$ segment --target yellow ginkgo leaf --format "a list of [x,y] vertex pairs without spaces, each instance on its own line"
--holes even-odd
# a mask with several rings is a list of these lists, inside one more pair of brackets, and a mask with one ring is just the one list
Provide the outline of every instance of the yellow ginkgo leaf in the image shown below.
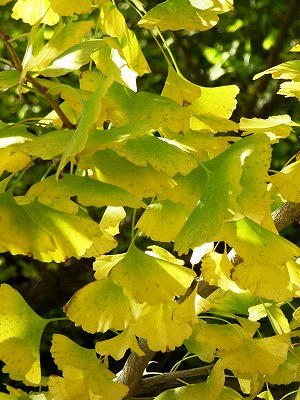
[[279,335],[271,337],[258,339],[245,338],[242,344],[234,349],[226,350],[221,350],[217,353],[221,358],[223,367],[232,371],[237,377],[246,378],[250,378],[256,375],[273,375],[281,364],[286,360],[289,347],[290,347],[290,341],[287,335]]
[[5,171],[12,172],[16,172],[21,170],[26,167],[30,166],[32,163],[32,159],[25,154],[21,152],[15,151],[10,147],[4,149],[0,149],[0,175]]
[[108,355],[112,356],[116,360],[120,360],[124,356],[126,351],[129,349],[138,355],[143,357],[144,353],[140,348],[138,344],[137,340],[132,328],[128,326],[128,328],[118,335],[111,339],[99,342],[96,343],[96,351],[101,355]]
[[176,141],[162,138],[158,138],[152,135],[144,135],[146,136],[130,139],[123,144],[116,146],[115,151],[121,156],[133,163],[140,166],[147,166],[149,163],[154,169],[172,176],[178,173],[186,175],[192,171],[197,166],[197,162],[185,147]]
[[137,302],[142,303],[146,302],[153,305],[158,304],[171,299],[175,296],[183,295],[192,282],[195,276],[194,272],[187,268],[158,258],[149,256],[137,248],[133,243],[124,257],[117,265],[113,267],[109,275],[115,283],[123,287],[124,291],[129,297],[133,297]]
[[51,4],[50,0],[18,0],[13,8],[12,18],[17,19],[22,19],[26,23],[32,25],[36,24],[40,19],[41,22],[51,26],[57,24],[59,20],[59,15],[51,9]]
[[65,311],[71,320],[88,332],[92,333],[99,332],[105,332],[109,329],[121,330],[126,328],[130,322],[136,320],[141,312],[141,306],[132,299],[127,297],[120,286],[116,285],[110,278],[105,278],[98,281],[92,282],[88,284],[75,293],[74,295],[64,308]]
[[[222,238],[234,247],[238,254],[243,258],[243,262],[233,268],[232,274],[232,278],[241,288],[250,290],[253,295],[260,296],[278,301],[285,301],[291,299],[294,290],[293,283],[292,274],[299,272],[299,265],[293,262],[294,257],[300,256],[299,248],[292,243],[276,234],[267,230],[248,218],[243,218],[238,221],[226,222],[223,228]],[[289,268],[287,262],[293,263]]]
[[300,179],[300,160],[290,164],[282,169],[282,170],[269,178],[275,190],[281,194],[284,199],[297,203],[300,202],[300,187],[299,183]]
[[269,136],[272,141],[276,141],[279,138],[285,138],[289,136],[291,132],[291,127],[293,124],[289,115],[278,115],[276,116],[272,116],[266,119],[254,118],[251,119],[243,118],[240,121],[240,129],[248,133],[265,133]]
[[134,195],[119,187],[87,177],[72,175],[66,175],[56,182],[55,176],[51,176],[33,185],[22,199],[22,204],[26,204],[33,201],[36,197],[41,202],[54,208],[60,210],[67,212],[74,213],[78,212],[78,205],[69,198],[76,196],[79,203],[88,206],[92,206],[100,207],[109,205],[112,206],[120,206],[122,205],[135,208],[141,207],[145,204],[138,200]]
[[57,13],[62,16],[69,16],[73,14],[73,13],[80,14],[88,13],[91,11],[92,1],[93,0],[51,0],[51,8]]
[[95,270],[95,279],[100,280],[107,277],[112,268],[116,265],[125,257],[126,253],[121,253],[123,254],[106,255],[100,256],[102,257],[97,258],[93,265],[93,269]]
[[225,400],[233,400],[237,397],[224,397],[225,393],[227,395],[226,391],[224,392],[225,375],[224,370],[220,362],[217,362],[207,379],[207,381],[203,383],[194,384],[190,384],[179,388],[168,390],[158,396],[153,400],[189,400],[194,399]]
[[36,201],[23,206],[17,204],[15,200],[11,197],[10,193],[0,194],[0,252],[9,251],[13,254],[22,254],[29,255],[44,262],[48,262],[52,261],[61,262],[73,256],[78,257],[82,257],[85,252],[92,244],[95,238],[99,233],[99,228],[97,224],[88,217],[73,215],[55,210]]
[[285,96],[286,97],[295,97],[300,100],[300,82],[289,81],[281,84],[280,85],[280,89],[277,93]]
[[177,323],[173,316],[174,311],[180,306],[172,301],[170,301],[165,303],[154,306],[145,306],[142,314],[132,327],[136,335],[147,340],[147,343],[151,350],[156,351],[166,351],[173,350],[192,334],[192,329],[189,321],[179,320]]
[[193,30],[198,30],[203,31],[211,28],[216,25],[219,19],[218,15],[229,11],[233,9],[233,0],[214,0],[210,1],[194,0],[167,0],[148,11],[144,17],[139,21],[139,25],[148,28],[158,27],[162,30],[177,30],[184,29],[188,31]]
[[227,254],[222,254],[215,252],[210,252],[203,257],[202,261],[201,272],[202,270],[203,279],[211,285],[217,286],[221,288],[225,291],[230,290],[230,291],[239,293],[242,290],[232,280],[230,276],[231,270],[233,267],[232,263],[229,260]]
[[136,226],[143,231],[146,235],[151,237],[155,241],[167,242],[175,240],[179,232],[186,220],[190,212],[188,208],[182,204],[178,203],[174,203],[168,200],[163,200],[161,201],[155,201],[150,204],[139,220]]
[[295,61],[290,61],[280,64],[255,75],[253,79],[257,79],[266,74],[270,73],[274,79],[287,79],[291,80],[298,81],[300,80],[300,60],[293,60]]
[[[49,384],[50,394],[54,395],[54,400],[72,400],[77,398],[87,399],[91,398],[96,399],[105,399],[108,392],[112,399],[121,400],[127,394],[128,390],[127,386],[114,381],[115,375],[106,368],[98,359],[94,350],[87,349],[80,346],[64,336],[55,334],[53,338],[51,350],[52,355],[59,369],[63,371],[63,378],[51,378]],[[77,396],[74,390],[78,388]]]
[[39,384],[41,380],[40,353],[39,355],[41,337],[47,321],[36,314],[28,305],[18,292],[7,284],[1,284],[0,289],[1,308],[0,317],[0,359],[5,363],[4,372],[9,373],[11,378],[15,380],[25,380],[32,384]]
[[288,385],[292,382],[296,382],[300,381],[300,347],[295,345],[289,352],[285,361],[280,365],[276,371],[272,376],[268,378],[268,382],[272,384]]
[[111,150],[104,150],[97,152],[91,157],[81,162],[79,166],[85,169],[91,167],[96,167],[96,176],[100,181],[121,187],[140,198],[152,197],[159,193],[171,188],[175,185],[171,177],[164,173],[156,170],[151,166],[138,166],[125,159],[124,157],[120,157],[117,153]]
[[[185,252],[190,248],[198,247],[205,243],[214,241],[226,220],[231,220],[233,216],[243,214],[260,223],[270,214],[270,201],[267,189],[268,170],[271,157],[270,139],[264,134],[255,134],[235,143],[217,157],[202,164],[207,178],[199,200],[180,231],[175,242],[175,249],[181,253]],[[257,162],[258,157],[261,161],[259,168]],[[252,207],[255,201],[256,207]],[[222,240],[218,235],[218,240]]]

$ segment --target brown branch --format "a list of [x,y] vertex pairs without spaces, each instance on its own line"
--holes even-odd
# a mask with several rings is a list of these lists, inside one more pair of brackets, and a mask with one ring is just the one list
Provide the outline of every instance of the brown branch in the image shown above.
[[[298,0],[289,0],[288,7],[286,13],[282,17],[278,35],[275,43],[270,52],[266,65],[264,69],[270,68],[276,64],[278,64],[280,61],[279,55],[282,48],[286,39],[287,33],[289,32],[290,26],[292,22],[295,18],[297,13],[297,9],[299,5]],[[255,90],[247,103],[247,107],[244,111],[244,117],[253,117],[252,113],[257,103],[260,93],[264,92],[267,86],[270,79],[270,75],[268,74],[263,76],[262,76],[255,86]]]
[[130,399],[138,391],[141,386],[143,373],[147,366],[149,362],[155,354],[155,352],[149,349],[146,340],[142,339],[139,339],[139,345],[142,350],[145,354],[144,356],[138,356],[136,353],[132,352],[129,356],[122,370],[120,375],[118,376],[117,381],[129,387],[129,392],[123,399]]
[[300,220],[300,204],[298,203],[286,202],[279,208],[273,212],[272,213],[272,217],[274,221],[277,230],[280,231],[292,223]]
[[[63,124],[63,128],[74,129],[74,125],[68,118],[59,105],[52,96],[52,95],[48,93],[48,89],[40,84],[37,80],[28,74],[26,74],[23,80],[26,80],[32,84],[48,101],[52,107],[54,111],[58,114]],[[23,69],[22,64],[14,48],[9,40],[10,39],[9,35],[5,33],[1,28],[0,30],[0,37],[4,43],[10,54],[14,68],[21,73]]]

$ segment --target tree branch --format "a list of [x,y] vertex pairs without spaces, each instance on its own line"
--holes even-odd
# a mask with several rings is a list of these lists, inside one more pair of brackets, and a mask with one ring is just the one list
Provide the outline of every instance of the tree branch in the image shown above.
[[[73,129],[75,127],[65,114],[59,105],[52,96],[52,95],[48,93],[48,89],[40,84],[37,80],[28,74],[26,74],[25,79],[33,85],[48,101],[52,107],[54,111],[58,114],[63,124],[63,128]],[[14,68],[21,73],[23,69],[22,64],[14,48],[9,40],[10,39],[9,35],[5,33],[1,28],[0,31],[0,37],[4,43],[8,50],[10,54]]]
[[289,202],[288,201],[285,203],[279,208],[273,212],[272,213],[272,217],[274,221],[276,229],[280,231],[292,223],[300,220],[300,205],[299,203],[295,203]]

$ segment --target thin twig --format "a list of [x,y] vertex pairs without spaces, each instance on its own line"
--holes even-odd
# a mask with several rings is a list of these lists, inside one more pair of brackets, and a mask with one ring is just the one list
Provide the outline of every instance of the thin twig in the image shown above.
[[[28,74],[26,74],[23,80],[30,82],[48,101],[54,110],[58,115],[63,123],[62,128],[74,129],[74,125],[68,118],[59,105],[52,96],[52,95],[48,93],[48,89],[40,84],[37,80]],[[23,69],[22,64],[10,40],[10,36],[0,29],[0,37],[4,43],[8,50],[10,54],[14,68],[21,73]]]

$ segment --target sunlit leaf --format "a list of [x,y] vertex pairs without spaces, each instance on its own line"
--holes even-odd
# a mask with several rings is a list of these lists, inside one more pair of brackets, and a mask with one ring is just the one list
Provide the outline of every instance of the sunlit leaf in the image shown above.
[[82,14],[87,13],[91,11],[92,1],[93,0],[51,0],[51,8],[60,15],[63,16],[68,16],[74,14],[72,13]]
[[240,122],[240,129],[248,133],[267,133],[271,140],[275,141],[279,138],[285,138],[289,136],[291,132],[291,128],[292,122],[290,116],[286,115],[279,115],[277,116],[272,116],[266,119],[254,118],[250,119],[242,118]]
[[300,202],[300,187],[299,183],[300,175],[300,160],[290,164],[282,169],[282,170],[269,178],[276,191],[280,193],[284,199],[297,203]]
[[65,311],[71,320],[88,332],[92,333],[99,332],[105,332],[109,329],[121,330],[126,328],[131,322],[138,318],[142,308],[132,299],[127,297],[120,286],[116,285],[110,278],[105,278],[98,281],[92,282],[77,291],[65,307]]
[[280,64],[255,75],[253,79],[257,79],[266,74],[270,73],[274,79],[289,79],[297,81],[299,81],[300,77],[300,60],[293,60],[295,61],[290,61]]
[[170,299],[175,296],[183,295],[192,282],[195,275],[195,273],[187,268],[181,266],[158,258],[149,256],[137,248],[133,243],[125,256],[117,265],[113,267],[109,275],[113,281],[123,287],[124,291],[129,297],[133,297],[137,302],[141,303],[146,302],[153,305],[161,303]]
[[80,346],[63,335],[55,335],[53,338],[51,350],[52,355],[59,369],[63,371],[63,378],[51,376],[49,382],[49,390],[54,400],[72,400],[76,398],[88,399],[92,397],[94,399],[104,399],[108,392],[113,399],[120,400],[127,394],[128,388],[124,385],[113,381],[116,376],[106,368],[98,359],[94,350],[87,349]]
[[9,285],[3,284],[0,287],[1,308],[0,317],[0,359],[5,363],[4,372],[8,372],[11,378],[17,380],[25,380],[33,384],[39,384],[41,380],[40,356],[39,354],[41,337],[47,321],[36,314],[28,305],[18,292]]
[[272,376],[268,378],[268,383],[274,384],[287,385],[292,382],[298,382],[300,379],[300,346],[296,346],[288,352],[287,359],[280,365],[276,371]]
[[137,341],[136,337],[131,327],[129,327],[118,335],[111,339],[110,339],[96,343],[96,350],[98,354],[104,355],[108,355],[112,356],[116,360],[120,360],[124,356],[126,351],[129,349],[139,356],[143,356],[144,354],[140,348]]
[[18,84],[18,83],[20,79],[20,74],[18,71],[14,70],[8,70],[6,71],[1,71],[0,74],[0,90],[4,91]]
[[59,15],[52,10],[50,0],[18,0],[13,8],[12,18],[17,19],[22,18],[23,22],[28,23],[32,25],[36,24],[40,19],[42,23],[49,25],[54,25],[58,23],[59,19]]
[[229,11],[233,9],[233,0],[214,0],[210,1],[188,0],[167,0],[148,11],[144,17],[139,21],[139,25],[144,27],[151,28],[156,26],[163,30],[177,30],[184,29],[188,31],[191,30],[198,30],[203,31],[211,28],[216,25],[219,19],[218,15]]

